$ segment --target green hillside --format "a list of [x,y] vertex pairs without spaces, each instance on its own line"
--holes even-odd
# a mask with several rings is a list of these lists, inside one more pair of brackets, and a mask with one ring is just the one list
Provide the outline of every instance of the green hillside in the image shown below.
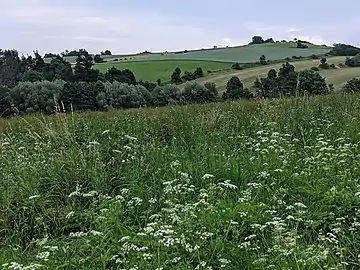
[[[225,90],[226,84],[232,76],[238,76],[241,80],[247,87],[251,88],[254,82],[257,77],[265,77],[270,69],[274,69],[277,70],[281,67],[282,63],[278,63],[280,64],[275,64],[252,68],[239,71],[231,70],[217,73],[197,80],[202,83],[209,82],[217,83],[216,84],[220,91]],[[360,68],[342,68],[336,67],[338,68],[325,70],[320,70],[320,74],[324,76],[328,83],[334,83],[335,88],[339,88],[344,85],[345,82],[355,77],[360,76]],[[296,70],[302,70],[311,68],[319,65],[320,60],[306,60],[302,61],[295,61],[290,63],[296,67]],[[345,62],[346,57],[332,57],[327,60],[328,64],[333,64],[337,65]]]
[[[297,56],[305,57],[314,54],[318,55],[326,53],[330,51],[331,47],[313,45],[309,45],[309,48],[305,49],[300,49],[296,48],[296,43],[290,42],[282,43],[273,43],[249,45],[225,48],[190,51],[186,53],[180,53],[144,54],[142,55],[128,56],[127,61],[130,57],[134,60],[153,60],[176,59],[210,60],[215,61],[237,62],[244,63],[255,62],[259,60],[260,56],[264,54],[268,60],[275,60],[284,59],[288,57]],[[116,58],[121,56],[112,56]]]
[[214,61],[182,60],[170,61],[172,60],[160,60],[158,61],[143,61],[121,62],[110,62],[98,64],[94,66],[102,72],[106,72],[109,68],[114,67],[121,69],[129,69],[133,71],[135,75],[138,80],[142,80],[155,81],[159,78],[163,81],[169,81],[172,73],[176,67],[179,67],[183,73],[186,71],[194,71],[197,67],[201,67],[206,74],[209,70],[213,71],[216,70],[231,69],[231,63]]

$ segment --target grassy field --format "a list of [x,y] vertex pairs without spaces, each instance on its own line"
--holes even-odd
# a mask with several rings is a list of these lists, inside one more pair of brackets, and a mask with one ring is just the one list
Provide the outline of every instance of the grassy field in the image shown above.
[[182,71],[183,75],[185,71],[189,71],[193,72],[197,67],[202,67],[205,74],[209,70],[217,70],[230,69],[232,64],[231,63],[212,61],[183,60],[172,61],[170,60],[165,60],[161,61],[150,61],[116,62],[111,62],[94,65],[98,69],[102,72],[106,72],[110,68],[114,66],[119,69],[129,69],[133,71],[138,81],[139,80],[146,80],[155,82],[159,78],[163,81],[170,81],[171,75],[175,68],[179,66]]
[[[266,77],[269,70],[274,69],[278,71],[282,64],[274,64],[270,65],[252,68],[239,71],[233,70],[220,72],[197,80],[202,83],[209,82],[214,82],[218,87],[220,91],[224,91],[227,83],[229,79],[233,76],[238,76],[241,80],[247,87],[252,88],[254,82],[257,77]],[[360,68],[335,68],[337,69],[321,70],[320,72],[326,79],[328,83],[333,83],[335,88],[338,89],[342,87],[347,81],[355,77],[360,77]],[[311,68],[319,65],[320,60],[306,60],[302,61],[295,61],[290,63],[295,66],[298,71]],[[327,60],[329,64],[333,64],[337,65],[341,63],[344,64],[346,57],[332,57]]]
[[267,101],[240,102],[94,113],[87,113],[46,117],[28,117],[0,121],[0,265],[5,269],[232,269],[359,269],[360,231],[360,169],[360,98],[356,95],[345,96],[338,94],[323,97]]
[[[126,55],[122,55],[102,56],[107,61],[111,61],[115,59],[124,59],[121,61],[135,61],[158,60],[196,60],[217,61],[232,62],[249,63],[259,61],[260,56],[264,54],[268,60],[277,60],[284,59],[288,57],[297,56],[307,57],[313,54],[317,55],[321,55],[328,52],[332,49],[329,47],[314,45],[309,45],[309,49],[300,49],[296,48],[296,43],[290,42],[285,42],[283,43],[274,43],[255,45],[246,45],[234,47],[213,49],[198,50],[190,51],[186,53],[178,53],[170,52]],[[71,63],[75,62],[76,57],[65,57],[65,59]],[[49,57],[45,61],[50,62]],[[124,60],[125,57],[128,60]]]
[[296,43],[288,43],[279,43],[255,45],[247,45],[235,47],[223,48],[206,50],[190,51],[186,53],[174,54],[176,53],[151,54],[132,56],[133,60],[155,60],[163,60],[167,59],[176,60],[186,59],[197,60],[221,61],[230,62],[234,62],[247,63],[259,61],[260,56],[264,54],[268,60],[274,60],[285,59],[286,57],[299,56],[305,57],[314,54],[318,55],[327,53],[332,48],[314,45],[309,45],[308,49],[296,49]]

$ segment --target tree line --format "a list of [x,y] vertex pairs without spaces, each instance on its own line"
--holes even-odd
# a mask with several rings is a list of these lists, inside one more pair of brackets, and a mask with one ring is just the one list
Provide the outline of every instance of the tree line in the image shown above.
[[[162,83],[159,79],[156,83],[138,80],[130,69],[120,70],[113,67],[103,74],[98,70],[93,69],[94,59],[87,51],[82,49],[76,59],[74,67],[61,56],[56,56],[48,63],[35,51],[34,56],[20,57],[16,50],[0,50],[0,116],[29,113],[44,113],[49,114],[79,110],[103,110],[149,106],[183,105],[193,103],[205,103],[226,100],[261,98],[275,98],[302,95],[316,95],[330,93],[333,89],[333,85],[327,85],[325,79],[315,70],[296,71],[294,66],[287,62],[277,71],[271,68],[266,77],[256,79],[251,90],[245,87],[239,77],[233,77],[227,82],[226,91],[220,95],[216,85],[212,83],[201,84],[191,81],[204,75],[200,67],[191,72],[182,73],[180,67],[174,70],[169,83]],[[359,92],[360,86],[359,80],[355,79],[348,82],[345,88],[347,92]],[[329,68],[325,57],[320,62],[319,68]],[[267,64],[265,56],[260,56],[260,63]],[[176,84],[187,82],[184,87],[180,89]]]

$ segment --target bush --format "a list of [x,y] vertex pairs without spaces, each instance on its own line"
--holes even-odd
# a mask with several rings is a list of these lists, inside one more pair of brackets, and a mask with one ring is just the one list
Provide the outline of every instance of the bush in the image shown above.
[[227,84],[226,89],[226,93],[225,91],[221,99],[233,99],[231,100],[240,99],[249,99],[251,95],[250,91],[246,88],[244,88],[244,86],[242,82],[241,82],[239,78],[234,76],[235,77],[230,78],[230,79]]
[[217,97],[217,91],[215,86],[213,85],[209,85],[206,87],[203,85],[197,82],[187,82],[185,86],[183,94],[183,96],[186,102],[191,103],[207,103],[216,101]]
[[171,84],[166,84],[168,85],[160,86],[160,85],[155,88],[151,93],[152,97],[152,105],[157,106],[164,106],[168,105],[173,104],[173,105],[182,103],[182,98],[180,89],[175,85]]
[[305,70],[299,72],[298,81],[298,91],[299,93],[312,94],[316,95],[325,94],[329,92],[328,86],[327,86],[325,78],[320,75],[319,73],[312,70]]
[[316,55],[314,54],[310,56],[312,57],[310,58],[314,59],[318,59],[320,58]]
[[312,67],[311,70],[315,71],[319,71],[321,70],[317,67]]
[[335,88],[334,89],[334,85],[335,84],[331,83],[328,85],[329,91],[330,92],[334,92]]
[[235,63],[233,63],[231,67],[233,69],[237,70],[241,70],[244,68],[242,67],[241,66],[238,62]]
[[71,83],[71,82],[65,84],[62,92],[59,99],[64,104],[66,112],[72,110],[70,109],[77,110],[96,110],[100,109],[97,100],[97,96],[99,93],[104,91],[104,84],[101,82],[77,82]]
[[195,77],[198,78],[205,76],[204,75],[204,73],[201,67],[197,67],[194,73]]
[[359,93],[360,91],[360,79],[354,78],[350,80],[346,83],[346,84],[343,89],[344,92],[349,93]]
[[113,108],[135,108],[146,105],[150,103],[152,98],[150,92],[146,90],[146,88],[140,85],[128,85],[128,84],[115,81],[116,82],[110,83],[105,83],[103,91],[99,92],[96,97],[98,105],[101,109],[107,110]]
[[268,63],[266,60],[266,59],[265,55],[261,55],[259,60],[261,65],[267,65]]
[[331,63],[330,68],[335,69],[336,68],[335,64],[332,64]]
[[10,114],[11,100],[10,93],[10,89],[6,87],[2,86],[0,86],[0,117],[9,115]]
[[304,49],[308,48],[309,46],[305,44],[304,44],[300,41],[298,41],[297,44],[297,48]]
[[189,81],[194,80],[196,79],[196,75],[194,73],[187,71],[186,70],[184,74],[181,78],[185,81]]
[[19,110],[23,112],[32,113],[37,112],[50,114],[55,112],[55,108],[63,89],[65,82],[59,80],[52,82],[47,81],[35,82],[20,82],[17,86],[10,90],[10,95],[15,105]]

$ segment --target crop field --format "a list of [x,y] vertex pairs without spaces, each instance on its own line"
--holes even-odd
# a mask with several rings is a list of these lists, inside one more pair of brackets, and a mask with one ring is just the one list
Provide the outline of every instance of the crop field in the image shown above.
[[138,80],[144,80],[156,82],[159,77],[163,81],[170,81],[171,75],[176,67],[180,67],[183,75],[185,71],[193,72],[197,67],[201,67],[206,75],[207,70],[217,70],[230,69],[232,64],[232,63],[209,61],[185,60],[178,60],[176,61],[166,60],[160,61],[145,61],[123,62],[117,63],[113,62],[98,64],[94,66],[102,72],[106,72],[109,68],[114,67],[121,69],[129,69],[133,71],[135,75]]
[[[176,60],[188,59],[195,60],[221,61],[230,62],[249,63],[259,61],[260,56],[264,54],[268,60],[276,60],[285,59],[286,57],[299,56],[305,57],[310,56],[313,54],[317,55],[324,54],[330,51],[331,48],[315,45],[309,45],[309,49],[300,49],[296,48],[296,43],[287,42],[289,43],[281,43],[249,45],[234,47],[214,49],[215,50],[192,51],[176,54],[175,53],[151,54],[145,56],[138,56],[145,60],[163,60],[167,59]],[[133,60],[137,60],[137,56],[133,56]]]
[[[197,50],[192,51],[190,50],[186,53],[181,53],[167,52],[160,53],[117,55],[116,54],[109,56],[101,56],[106,61],[112,62],[115,58],[116,59],[126,62],[136,61],[159,60],[196,60],[217,61],[230,62],[249,63],[258,61],[261,55],[265,55],[268,60],[279,60],[294,56],[298,56],[307,57],[313,54],[318,55],[324,54],[330,51],[330,47],[315,45],[309,45],[309,48],[305,49],[300,49],[296,48],[296,43],[290,42],[285,42],[283,43],[274,43],[251,45],[246,45],[234,47],[213,49]],[[75,63],[76,57],[65,57],[65,59],[71,63]],[[50,62],[51,58],[45,58],[45,62]]]
[[223,102],[214,104],[115,111],[104,113],[79,113],[47,117],[37,116],[0,120],[0,264],[3,269],[212,269],[358,269],[360,265],[360,167],[360,99],[358,95],[334,94],[315,98],[298,98],[270,101]]
[[[224,91],[227,83],[232,76],[236,76],[240,78],[243,83],[249,88],[252,88],[253,84],[257,77],[266,77],[269,70],[274,68],[277,72],[282,65],[283,64],[273,64],[264,66],[241,70],[241,71],[232,70],[228,71],[221,72],[196,80],[202,83],[211,82],[215,83],[220,91]],[[321,69],[319,73],[327,79],[327,83],[333,83],[336,90],[340,88],[349,80],[355,77],[360,77],[360,68],[336,68],[334,69],[322,70]],[[320,60],[306,60],[300,61],[289,62],[294,65],[297,71],[308,69],[319,65]],[[346,57],[332,57],[327,59],[327,63],[337,65],[341,63],[344,64]]]

